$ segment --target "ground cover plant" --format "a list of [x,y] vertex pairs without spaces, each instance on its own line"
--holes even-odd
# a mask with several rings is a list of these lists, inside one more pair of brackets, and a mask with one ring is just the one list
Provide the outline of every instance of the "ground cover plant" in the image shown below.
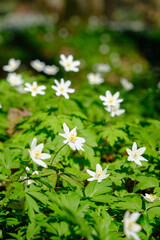
[[[75,25],[63,26],[35,26],[12,31],[13,37],[10,41],[8,29],[3,35],[3,52],[6,48],[6,44],[14,46],[4,57],[2,67],[2,73],[3,77],[0,81],[0,180],[0,239],[81,239],[97,240],[128,239],[160,239],[160,188],[159,184],[160,174],[159,139],[160,123],[158,116],[160,108],[158,103],[159,99],[158,77],[152,66],[141,54],[132,39],[126,37],[122,32],[114,31],[102,26],[98,27],[84,24],[75,28]],[[17,36],[27,41],[18,46],[15,40]],[[34,51],[28,55],[25,44],[29,44]]]

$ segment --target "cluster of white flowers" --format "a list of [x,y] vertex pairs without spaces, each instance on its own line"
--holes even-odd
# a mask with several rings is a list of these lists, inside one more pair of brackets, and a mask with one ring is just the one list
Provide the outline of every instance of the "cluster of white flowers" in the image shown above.
[[120,94],[119,92],[116,92],[113,96],[109,90],[106,91],[106,96],[104,96],[100,95],[100,99],[103,101],[103,105],[108,106],[104,109],[109,112],[110,112],[111,116],[113,117],[117,115],[118,116],[124,113],[125,111],[124,109],[120,109],[120,103],[124,100],[122,99],[118,99]]
[[58,74],[56,73],[60,70],[59,69],[57,66],[53,65],[47,65],[43,62],[37,59],[32,61],[31,60],[30,64],[32,67],[34,69],[39,72],[43,72],[48,75],[53,75]]
[[19,93],[23,94],[25,93],[23,85],[24,81],[21,74],[17,74],[13,71],[17,70],[20,65],[21,61],[20,60],[16,60],[13,58],[11,58],[8,63],[8,65],[3,66],[3,70],[6,71],[10,72],[9,73],[6,79],[10,85],[16,89]]
[[2,70],[3,69],[5,71],[10,72],[14,72],[17,68],[18,70],[18,68],[20,65],[21,61],[20,60],[16,60],[13,58],[11,58],[8,63],[8,65],[3,66]]

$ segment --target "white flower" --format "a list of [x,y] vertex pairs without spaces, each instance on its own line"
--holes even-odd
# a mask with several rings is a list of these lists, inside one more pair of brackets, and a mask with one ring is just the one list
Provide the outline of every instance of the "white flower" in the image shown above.
[[38,139],[34,138],[31,144],[31,149],[29,150],[30,156],[34,162],[43,167],[47,168],[46,162],[45,164],[42,160],[45,159],[47,159],[51,157],[51,155],[46,153],[42,153],[43,147],[44,149],[44,144],[42,143],[36,146],[37,142],[37,140]]
[[135,212],[131,214],[129,213],[131,212],[127,211],[124,216],[123,223],[124,221],[124,231],[127,237],[127,238],[131,238],[131,237],[135,239],[133,240],[140,240],[139,236],[136,233],[140,231],[143,228],[138,224],[136,222],[138,219],[140,215],[140,213],[136,212]]
[[33,183],[35,183],[37,185],[39,184],[37,183],[33,180],[32,180],[25,176],[20,176],[20,179],[25,183],[25,187]]
[[96,65],[96,70],[101,73],[106,73],[111,71],[111,68],[109,64],[100,63]]
[[145,151],[147,149],[144,147],[137,149],[137,145],[136,142],[134,142],[132,148],[132,150],[131,150],[127,148],[126,150],[129,156],[128,159],[128,161],[133,161],[137,164],[141,166],[142,165],[140,161],[148,161],[148,160],[141,156]]
[[78,66],[80,65],[80,61],[76,60],[78,61],[73,61],[73,57],[74,56],[70,55],[67,57],[63,54],[60,55],[61,60],[58,62],[64,67],[65,71],[69,72],[68,71],[78,72],[79,70]]
[[101,182],[102,180],[107,178],[110,174],[106,174],[107,172],[108,165],[103,171],[102,168],[99,163],[98,165],[97,163],[96,168],[96,172],[93,172],[93,171],[86,169],[88,170],[86,170],[88,174],[92,176],[92,178],[86,179],[89,181],[98,180],[98,182]]
[[8,63],[8,65],[3,66],[3,70],[8,72],[12,72],[16,70],[20,65],[21,61],[20,60],[16,60],[13,58],[11,58]]
[[0,103],[0,108],[2,108],[2,105]]
[[10,84],[12,86],[18,86],[23,85],[21,84],[25,81],[21,78],[23,77],[19,74],[13,73],[9,73],[6,79],[7,79],[7,80]]
[[126,79],[125,78],[121,78],[120,81],[125,90],[129,91],[134,88],[134,85]]
[[157,195],[149,194],[145,193],[145,196],[142,196],[149,202],[153,202],[157,200],[160,200],[160,197],[155,196]]
[[160,90],[160,80],[157,85],[157,86]]
[[48,75],[55,75],[59,70],[59,68],[57,66],[53,65],[52,66],[46,65],[43,70],[44,73]]
[[31,60],[30,64],[32,67],[34,69],[39,72],[43,71],[44,67],[45,67],[45,63],[40,61],[40,60],[37,59],[32,61]]
[[21,85],[19,86],[17,86],[16,89],[20,94],[26,94],[26,91],[25,91],[23,86]]
[[59,82],[55,79],[54,81],[56,85],[57,86],[52,85],[52,90],[53,88],[56,92],[57,97],[58,96],[62,95],[67,99],[69,99],[69,97],[68,93],[72,93],[75,92],[75,89],[69,88],[69,87],[71,83],[70,79],[69,81],[68,79],[65,83],[63,78],[62,77],[60,82]]
[[26,88],[25,86],[24,90],[32,93],[31,94],[34,98],[37,94],[44,95],[45,94],[44,90],[46,89],[46,86],[43,85],[39,86],[38,87],[37,82],[33,82],[33,85],[32,85],[29,83],[25,83]]
[[65,133],[64,134],[60,133],[58,134],[61,136],[67,139],[63,141],[64,144],[68,144],[73,150],[80,150],[84,151],[83,146],[84,141],[85,143],[85,139],[80,137],[77,137],[76,127],[70,131],[69,130],[69,129],[65,123],[63,123],[63,128]]
[[101,94],[100,98],[103,102],[104,100],[103,105],[109,106],[108,107],[109,111],[110,110],[112,106],[116,106],[124,100],[122,99],[118,99],[118,98],[120,94],[121,93],[117,92],[112,96],[111,92],[108,90],[106,92],[106,96],[102,96]]
[[120,109],[120,104],[115,105],[117,106],[113,106],[105,108],[105,110],[111,113],[111,117],[115,117],[116,115],[119,116],[125,112],[125,109]]
[[90,84],[92,85],[96,84],[94,85],[98,85],[104,82],[104,80],[99,73],[94,74],[96,73],[91,73],[87,75],[88,79]]

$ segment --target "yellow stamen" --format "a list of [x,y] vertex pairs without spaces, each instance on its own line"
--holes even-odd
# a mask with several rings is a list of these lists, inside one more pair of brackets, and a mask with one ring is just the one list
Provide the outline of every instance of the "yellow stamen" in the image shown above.
[[96,172],[96,177],[99,178],[102,176],[102,172],[103,171],[99,170],[97,171]]
[[75,134],[71,134],[69,138],[69,141],[73,143],[77,140],[77,138]]
[[111,105],[114,101],[114,98],[112,97],[111,96],[108,100],[108,101]]
[[62,86],[58,89],[61,91],[64,91],[65,90],[64,86]]
[[35,85],[31,88],[35,91],[39,90],[38,89],[38,86],[36,85]]
[[36,150],[34,153],[34,157],[38,159],[40,159],[42,155],[42,154],[40,150]]

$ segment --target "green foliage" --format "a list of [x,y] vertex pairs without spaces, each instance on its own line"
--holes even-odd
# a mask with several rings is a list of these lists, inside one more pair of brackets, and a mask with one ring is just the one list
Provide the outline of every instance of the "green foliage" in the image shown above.
[[[30,70],[22,73],[25,82],[37,81],[39,85],[47,86],[46,95],[33,97],[29,93],[21,94],[4,79],[0,80],[0,102],[3,106],[0,110],[0,199],[0,239],[30,240],[35,239],[68,240],[77,239],[100,240],[125,239],[122,220],[127,209],[131,212],[139,211],[141,215],[139,222],[143,228],[139,235],[144,240],[159,239],[160,201],[148,202],[143,197],[145,193],[154,194],[160,197],[160,157],[159,140],[160,122],[158,118],[159,107],[157,103],[159,91],[156,87],[157,81],[156,76],[152,75],[149,64],[140,54],[132,41],[125,39],[118,33],[104,28],[92,29],[88,26],[70,28],[71,33],[66,39],[58,36],[59,27],[47,30],[41,26],[31,29],[22,30],[21,34],[33,45],[37,44],[39,51],[54,57],[45,60],[58,65],[60,52],[69,50],[74,53],[76,59],[84,59],[86,66],[77,73],[64,72],[61,67],[56,79],[63,77],[72,81],[71,87],[76,89],[75,93],[70,95],[70,99],[58,98],[51,87],[54,83],[54,78],[38,74]],[[123,115],[112,117],[104,108],[99,96],[104,94],[107,89],[114,93],[120,90],[120,95],[124,100],[123,107],[126,111]],[[67,145],[63,146],[64,138],[58,134],[63,132],[63,123],[66,123],[70,130],[77,126],[77,136],[85,138],[84,151],[74,151]],[[31,159],[28,151],[34,137],[37,137],[38,144],[44,142],[44,153],[50,153],[51,159],[44,160],[49,168],[44,168],[38,165]],[[92,72],[93,64],[101,62],[110,63],[112,72],[104,74],[104,83],[100,85],[89,85],[86,74]],[[139,148],[145,146],[146,150],[144,156],[149,162],[142,162],[142,166],[138,166],[135,162],[128,161],[127,148],[131,149],[134,140]],[[91,177],[85,170],[89,169],[95,172],[98,162],[104,170],[108,164],[109,177],[99,182],[97,180],[90,182],[86,180]],[[128,92],[123,89],[119,80],[123,76],[134,82],[134,89]],[[9,113],[12,108],[29,111],[25,116],[21,113],[16,119],[12,118]],[[55,36],[54,44],[42,39],[48,31],[54,31]],[[107,55],[100,54],[98,50],[101,43],[108,44],[110,51]],[[143,70],[140,74],[132,70],[138,61]],[[107,31],[109,41],[102,40]],[[118,54],[117,60],[113,60],[114,53]],[[17,57],[22,55],[17,49]],[[27,57],[22,56],[22,60],[27,61]],[[26,167],[30,167],[30,171],[26,171]],[[27,56],[25,48],[23,54]],[[150,72],[150,77],[145,81]],[[32,174],[36,170],[38,174]]]

